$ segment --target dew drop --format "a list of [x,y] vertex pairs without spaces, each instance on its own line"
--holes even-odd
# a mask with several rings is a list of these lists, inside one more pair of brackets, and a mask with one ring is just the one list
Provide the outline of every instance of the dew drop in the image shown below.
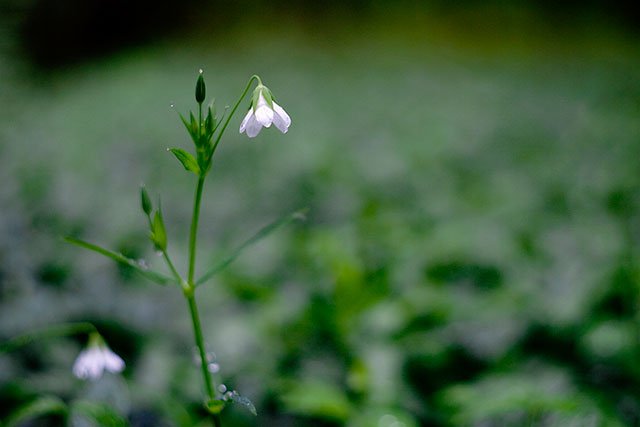
[[175,107],[175,103],[173,102],[170,103],[170,108],[174,108]]
[[218,391],[223,394],[227,391],[227,388],[225,384],[220,384],[218,387]]
[[199,74],[203,74],[203,69],[199,69]]
[[148,264],[147,264],[146,260],[142,259],[138,259],[136,262],[136,263],[138,266],[140,268],[144,270],[148,270],[149,268]]
[[220,371],[220,365],[217,363],[209,363],[207,366],[208,371],[211,373],[216,373]]

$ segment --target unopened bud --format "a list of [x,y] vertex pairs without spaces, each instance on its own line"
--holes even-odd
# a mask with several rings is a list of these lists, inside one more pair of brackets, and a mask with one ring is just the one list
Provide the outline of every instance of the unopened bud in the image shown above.
[[141,204],[142,208],[146,215],[150,215],[150,214],[152,210],[152,203],[146,190],[147,189],[143,186],[145,185],[141,186]]
[[203,103],[206,97],[206,88],[203,76],[202,70],[200,70],[200,73],[197,80],[195,92],[195,96],[196,100],[199,104]]

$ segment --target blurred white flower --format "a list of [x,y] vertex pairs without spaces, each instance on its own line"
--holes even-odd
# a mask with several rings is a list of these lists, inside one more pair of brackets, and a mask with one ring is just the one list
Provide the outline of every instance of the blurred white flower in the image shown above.
[[89,379],[94,380],[100,378],[105,370],[114,373],[120,372],[124,369],[125,365],[124,361],[116,354],[110,350],[102,338],[96,334],[92,334],[89,341],[88,347],[79,354],[73,366],[73,371],[74,375],[81,379]]
[[290,117],[283,108],[274,101],[268,88],[260,84],[255,89],[251,108],[249,109],[240,126],[240,133],[246,132],[246,135],[251,138],[257,136],[263,127],[268,128],[273,123],[282,133],[286,133],[291,123]]

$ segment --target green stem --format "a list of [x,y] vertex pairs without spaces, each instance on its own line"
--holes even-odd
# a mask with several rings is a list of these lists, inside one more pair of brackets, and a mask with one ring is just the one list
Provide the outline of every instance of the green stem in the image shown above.
[[249,80],[243,92],[232,109],[221,129],[221,130],[215,140],[213,147],[211,156],[213,156],[218,145],[231,119],[235,113],[240,104],[248,92],[254,80],[255,80],[260,84],[262,84],[260,77],[254,74]]
[[194,284],[195,261],[196,253],[196,241],[199,216],[204,180],[204,176],[200,176],[198,182],[195,197],[190,233],[189,244],[189,261],[188,284],[193,287]]
[[185,295],[188,303],[193,325],[195,339],[201,361],[201,369],[207,395],[209,399],[215,398],[213,382],[211,375],[208,369],[207,358],[200,320],[197,306],[194,294],[193,292],[189,292]]
[[[193,287],[189,287],[185,294],[188,303],[193,325],[195,339],[199,354],[200,360],[201,372],[203,377],[206,393],[208,400],[215,399],[214,383],[211,374],[208,369],[207,357],[200,319],[197,306]],[[215,427],[221,427],[221,422],[218,415],[212,414],[212,420]]]
[[[195,196],[189,243],[189,269],[187,282],[182,281],[183,285],[183,292],[187,300],[192,321],[194,335],[200,358],[201,371],[208,400],[215,399],[215,392],[213,380],[208,368],[205,346],[200,319],[195,297],[195,284],[194,280],[196,249],[196,241],[200,209],[204,181],[205,177],[201,175],[198,180]],[[219,416],[211,414],[214,427],[221,427],[221,422]]]
[[167,265],[178,282],[178,283],[183,284],[184,281],[182,277],[178,272],[170,258],[166,250],[165,249],[162,253],[165,261]]

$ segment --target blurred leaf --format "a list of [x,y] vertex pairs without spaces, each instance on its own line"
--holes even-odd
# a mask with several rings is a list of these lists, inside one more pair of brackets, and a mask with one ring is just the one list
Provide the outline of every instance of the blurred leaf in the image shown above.
[[241,255],[244,250],[268,236],[280,228],[296,220],[304,220],[305,218],[306,209],[302,209],[289,214],[265,226],[235,249],[226,257],[217,263],[196,281],[196,286],[199,286],[223,270]]
[[16,427],[28,420],[45,415],[57,414],[66,415],[67,411],[67,407],[63,401],[56,397],[50,396],[45,396],[35,400],[18,408],[7,420],[4,427]]
[[246,397],[242,396],[239,396],[233,400],[235,402],[245,407],[252,415],[257,416],[257,411],[255,407],[255,406],[251,400]]
[[417,421],[409,414],[401,409],[395,408],[373,407],[373,408],[358,412],[347,425],[347,427],[369,427],[373,426],[380,427],[418,427]]
[[178,148],[172,148],[168,150],[180,161],[180,162],[186,170],[192,172],[197,175],[201,174],[200,173],[200,168],[194,156],[185,150]]
[[81,247],[98,253],[114,260],[117,262],[130,266],[142,275],[150,280],[162,285],[166,285],[176,283],[174,280],[160,273],[148,269],[148,267],[141,261],[131,259],[119,253],[106,249],[94,244],[69,236],[67,236],[63,239],[67,242]]
[[601,424],[595,425],[620,426],[619,422],[607,409],[600,407],[586,395],[574,390],[567,374],[558,368],[547,366],[539,366],[528,372],[498,373],[491,375],[472,383],[454,385],[447,388],[438,395],[438,402],[442,408],[449,408],[452,412],[446,416],[452,420],[453,425],[475,425],[480,423],[503,424],[503,420],[511,420],[510,425],[537,425],[543,418],[557,421],[547,425],[560,426],[568,425],[568,420],[577,420],[585,418],[600,420]]
[[349,417],[351,410],[351,406],[345,392],[332,384],[318,381],[306,381],[300,382],[290,383],[284,392],[280,394],[279,399],[283,404],[287,412],[305,416],[323,418],[344,421]]
[[130,424],[112,408],[107,405],[83,400],[79,400],[72,403],[71,412],[75,415],[79,415],[90,419],[96,422],[99,427],[126,427]]
[[478,264],[472,262],[468,263],[463,261],[454,261],[450,262],[437,263],[431,266],[426,269],[426,276],[431,280],[437,283],[459,284],[469,284],[484,289],[493,289],[499,287],[503,281],[502,274],[499,269],[494,266]]

